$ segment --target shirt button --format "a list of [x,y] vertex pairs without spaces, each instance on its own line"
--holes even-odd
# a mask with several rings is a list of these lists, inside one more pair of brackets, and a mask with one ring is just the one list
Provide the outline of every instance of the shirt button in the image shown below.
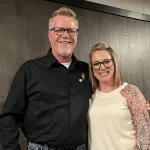
[[76,113],[73,112],[70,114],[74,115]]
[[74,98],[75,97],[71,96],[71,100],[74,100]]

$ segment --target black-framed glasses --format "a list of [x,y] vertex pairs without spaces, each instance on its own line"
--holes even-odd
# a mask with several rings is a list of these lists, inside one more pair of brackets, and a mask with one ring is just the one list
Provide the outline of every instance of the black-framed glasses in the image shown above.
[[54,31],[56,35],[60,35],[59,36],[63,35],[66,30],[68,34],[68,35],[73,36],[77,35],[78,33],[78,29],[72,28],[68,28],[64,29],[66,28],[55,27],[55,28],[50,29],[50,31]]
[[92,69],[93,68],[95,70],[99,70],[101,66],[102,63],[106,68],[107,68],[111,67],[113,64],[113,60],[111,59],[106,59],[102,62],[97,61],[91,62]]

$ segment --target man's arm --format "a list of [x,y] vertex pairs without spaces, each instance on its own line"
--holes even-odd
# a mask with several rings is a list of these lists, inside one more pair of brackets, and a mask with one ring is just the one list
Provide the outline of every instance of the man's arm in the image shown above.
[[0,141],[5,150],[20,150],[20,147],[18,142],[19,134],[19,128],[21,127],[24,114],[26,110],[27,104],[26,92],[27,76],[27,64],[23,64],[18,70],[14,78],[9,91],[8,96],[6,100],[0,116]]

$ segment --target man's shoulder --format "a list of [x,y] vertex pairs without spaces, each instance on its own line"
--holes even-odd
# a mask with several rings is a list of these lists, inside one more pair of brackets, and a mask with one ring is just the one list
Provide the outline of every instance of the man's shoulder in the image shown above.
[[41,56],[43,57],[39,57],[27,60],[21,64],[20,68],[30,68],[31,66],[37,64],[35,63],[39,63],[42,62],[40,63],[44,62],[45,58],[45,56]]
[[84,68],[88,68],[88,63],[87,63],[83,61],[78,61],[80,66],[80,67]]
[[80,61],[78,62],[84,65],[88,66],[88,63],[83,61],[78,60]]
[[37,62],[45,60],[46,56],[45,54],[44,56],[42,56],[28,60],[32,63],[33,62]]

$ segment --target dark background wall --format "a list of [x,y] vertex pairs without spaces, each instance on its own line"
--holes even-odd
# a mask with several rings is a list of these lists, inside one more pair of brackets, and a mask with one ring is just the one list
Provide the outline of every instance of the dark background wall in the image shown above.
[[136,12],[138,12],[144,14],[149,14],[150,16],[150,1],[148,0],[84,0],[86,1],[95,2],[93,3],[103,4],[109,6],[111,6],[123,9],[130,10]]
[[[149,82],[150,76],[150,59],[149,61],[150,53],[150,22],[142,21],[113,15],[89,10],[75,7],[67,6],[72,9],[77,13],[79,21],[79,32],[78,43],[74,53],[80,60],[88,61],[88,56],[91,46],[95,43],[100,41],[104,41],[108,43],[116,52],[118,57],[121,70],[125,81],[136,85],[143,93],[146,99],[150,101],[150,86]],[[0,0],[0,68],[0,111],[5,101],[11,83],[14,75],[19,66],[25,61],[36,57],[44,55],[47,53],[49,46],[47,35],[48,21],[53,11],[54,11],[60,7],[66,5],[40,0]],[[22,149],[25,149],[26,141],[22,135],[20,139]]]

